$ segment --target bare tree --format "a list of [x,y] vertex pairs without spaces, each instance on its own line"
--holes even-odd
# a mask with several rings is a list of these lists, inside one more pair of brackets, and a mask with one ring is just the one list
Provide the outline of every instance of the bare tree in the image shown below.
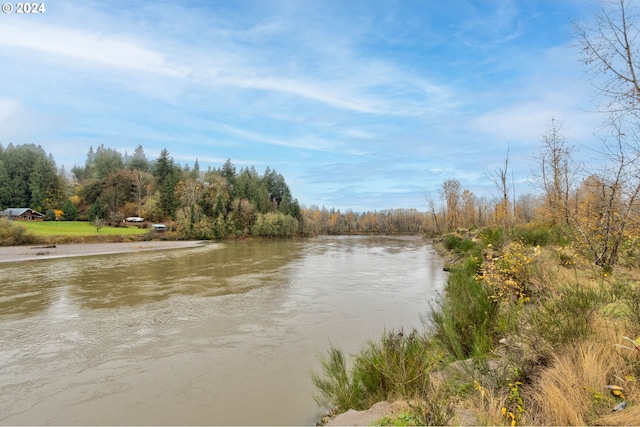
[[477,198],[474,193],[467,189],[466,188],[463,192],[461,197],[462,201],[462,219],[463,223],[466,227],[470,227],[477,224],[476,217],[476,212]]
[[504,163],[504,168],[501,167],[489,173],[488,174],[489,179],[493,182],[499,194],[499,201],[496,202],[495,211],[496,222],[504,227],[508,227],[511,223],[509,204],[509,196],[508,173],[509,151],[509,147],[507,147],[507,152]]
[[148,192],[150,184],[154,177],[150,173],[135,169],[131,172],[132,180],[132,193],[136,200],[137,204],[137,216],[141,216],[142,204],[142,200],[146,193]]
[[533,221],[536,215],[535,213],[537,208],[539,204],[539,198],[535,195],[530,193],[521,194],[518,198],[517,203],[513,203],[516,205],[516,218],[519,222],[526,223]]
[[556,122],[555,118],[552,118],[547,131],[542,137],[542,147],[537,159],[540,174],[535,176],[543,190],[544,200],[544,206],[548,219],[557,224],[569,224],[570,206],[569,202],[572,185],[575,181],[576,169],[572,159],[573,147],[569,146],[563,133],[563,128],[561,123]]
[[578,41],[583,53],[583,61],[589,68],[596,94],[600,99],[596,108],[600,111],[614,114],[618,116],[631,114],[637,117],[640,107],[640,83],[638,79],[640,71],[640,56],[638,51],[637,40],[640,35],[640,29],[637,25],[638,17],[636,11],[632,9],[629,2],[625,0],[601,0],[599,4],[599,10],[595,13],[592,22],[575,24]]
[[609,162],[600,173],[591,175],[584,180],[581,188],[577,195],[577,208],[575,214],[570,216],[571,226],[578,234],[579,239],[592,255],[595,264],[607,270],[617,263],[620,246],[628,236],[629,230],[638,226],[638,218],[637,211],[640,200],[640,155],[637,151],[628,149],[630,145],[626,140],[627,136],[619,129],[619,122],[612,122],[611,127],[615,133],[603,141],[604,150],[602,154]]
[[438,214],[437,210],[436,203],[433,198],[429,192],[425,192],[424,196],[433,219],[435,224],[437,234],[441,234],[442,230],[438,218]]
[[577,206],[575,219],[572,224],[582,242],[592,254],[596,264],[608,270],[616,264],[620,245],[626,237],[630,226],[637,221],[637,207],[640,190],[640,144],[636,137],[640,116],[640,64],[638,15],[627,0],[601,0],[599,10],[589,23],[576,25],[577,36],[583,52],[583,61],[589,68],[598,100],[597,109],[609,116],[604,122],[601,154],[606,163],[601,172],[590,176],[583,184],[583,188],[576,197]]
[[459,207],[461,195],[461,185],[459,181],[454,179],[449,179],[442,184],[441,194],[446,204],[445,219],[446,230],[449,231],[453,230],[458,226],[459,212]]

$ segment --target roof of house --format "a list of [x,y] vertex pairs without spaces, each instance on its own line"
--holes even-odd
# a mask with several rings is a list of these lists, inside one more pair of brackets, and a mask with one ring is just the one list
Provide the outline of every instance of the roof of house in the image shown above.
[[23,214],[28,211],[32,211],[35,215],[45,216],[45,215],[32,209],[28,208],[9,208],[2,211],[0,211],[0,216],[20,216]]

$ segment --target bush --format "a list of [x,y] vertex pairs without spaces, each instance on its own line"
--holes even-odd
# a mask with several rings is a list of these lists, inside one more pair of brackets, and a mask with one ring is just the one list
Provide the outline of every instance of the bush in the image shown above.
[[299,223],[297,219],[285,214],[279,212],[273,213],[259,214],[257,217],[255,222],[251,228],[251,233],[253,236],[266,237],[291,237],[296,233],[299,227]]
[[[441,359],[425,336],[412,329],[409,333],[389,331],[385,333],[379,342],[370,341],[365,348],[356,357],[353,369],[349,372],[346,368],[346,361],[341,351],[333,347],[330,348],[328,358],[321,361],[324,377],[312,373],[312,381],[321,394],[315,400],[322,406],[337,406],[339,411],[366,409],[377,401],[401,399],[411,401],[417,398],[418,402],[411,405],[412,416],[422,425],[444,425],[452,415],[451,407],[444,399],[441,392],[432,386],[430,379],[430,372]],[[428,397],[428,401],[422,401],[422,397]]]
[[528,302],[532,292],[530,282],[533,267],[532,263],[538,252],[538,248],[533,248],[526,246],[520,242],[511,242],[504,250],[503,254],[497,257],[488,254],[486,259],[482,266],[481,273],[477,278],[487,285],[492,291],[491,299],[496,302],[501,301],[509,301]]
[[115,227],[122,227],[120,226],[126,227],[124,214],[118,213],[112,213],[109,217],[108,222],[107,220],[107,225]]
[[499,227],[486,227],[479,232],[479,236],[485,245],[491,245],[498,248],[504,243],[505,239],[504,234],[504,230]]
[[405,398],[424,394],[429,387],[429,373],[438,360],[435,356],[428,341],[423,337],[419,336],[414,328],[410,333],[406,334],[401,330],[398,334],[392,331],[384,334],[380,342],[370,341],[365,350],[356,358],[355,369],[369,395],[375,396],[374,401],[385,400],[399,396]]
[[521,242],[526,245],[533,246],[544,246],[550,244],[555,240],[552,231],[549,227],[533,224],[528,224],[524,225],[521,225],[515,228],[512,232],[512,239]]
[[0,246],[11,246],[29,244],[35,242],[35,237],[27,233],[27,229],[14,221],[2,218],[0,221]]
[[630,326],[635,326],[635,328],[640,328],[640,287],[631,283],[615,282],[613,288],[613,298],[617,299],[619,314]]
[[460,254],[465,254],[470,252],[475,249],[476,249],[477,245],[473,241],[469,239],[463,239],[456,235],[452,234],[444,237],[443,241],[443,245],[446,250]]
[[349,409],[361,410],[366,408],[368,404],[366,398],[365,391],[359,378],[356,377],[353,372],[349,373],[346,368],[346,360],[341,350],[334,347],[330,346],[328,358],[320,360],[324,377],[312,372],[312,382],[320,392],[320,396],[313,396],[319,406],[336,406],[342,411]]
[[451,273],[447,284],[444,296],[430,307],[426,318],[434,338],[438,341],[449,355],[456,359],[465,359],[472,356],[483,357],[490,351],[493,345],[493,333],[492,329],[499,306],[490,300],[490,291],[480,282],[476,280],[474,276],[476,272],[473,260],[468,260],[463,267],[454,268]]
[[588,336],[592,330],[592,324],[599,309],[608,303],[611,299],[608,293],[601,289],[592,289],[578,284],[561,287],[559,295],[543,300],[539,308],[531,313],[531,320],[535,330],[535,334],[547,341],[553,348],[566,343],[578,342]]

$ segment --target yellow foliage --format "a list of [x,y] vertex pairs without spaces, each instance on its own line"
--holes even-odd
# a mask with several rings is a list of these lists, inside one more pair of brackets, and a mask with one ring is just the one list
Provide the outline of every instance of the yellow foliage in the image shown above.
[[506,301],[515,299],[519,302],[527,302],[529,298],[528,291],[528,282],[531,272],[531,265],[534,259],[539,254],[539,248],[526,247],[522,242],[512,242],[505,249],[501,255],[495,256],[488,254],[482,266],[482,270],[477,279],[485,283],[493,291],[492,300],[497,301],[501,300]]

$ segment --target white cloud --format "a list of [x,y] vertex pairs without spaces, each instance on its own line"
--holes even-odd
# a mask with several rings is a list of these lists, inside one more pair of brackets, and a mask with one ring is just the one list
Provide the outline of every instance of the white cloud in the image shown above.
[[23,107],[21,102],[17,100],[10,98],[0,98],[0,123],[4,127],[8,125],[10,120],[14,118],[22,111],[23,111]]
[[143,47],[134,41],[112,34],[102,34],[86,30],[50,25],[21,23],[4,23],[0,28],[0,45],[22,50],[27,49],[51,55],[64,57],[129,70],[150,72],[175,77],[184,77],[187,73],[186,69],[168,63],[166,56],[157,51]]

